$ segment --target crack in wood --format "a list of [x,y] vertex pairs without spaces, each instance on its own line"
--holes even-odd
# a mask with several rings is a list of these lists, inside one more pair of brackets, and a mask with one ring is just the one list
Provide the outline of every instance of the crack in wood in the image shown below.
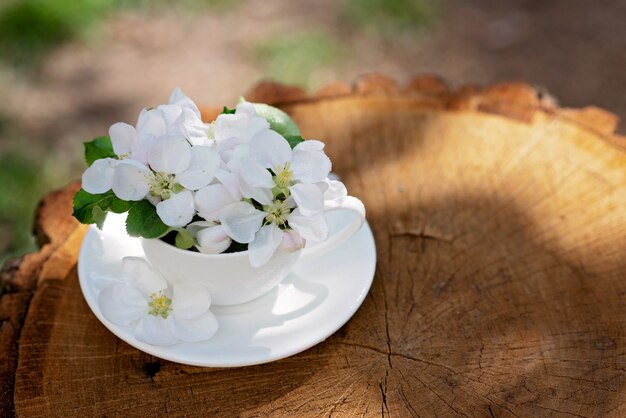
[[429,240],[447,243],[453,243],[453,238],[449,236],[445,236],[434,234],[427,233],[421,230],[405,230],[403,231],[394,231],[389,235],[394,238],[401,237],[409,237],[420,238],[425,240]]
[[381,418],[385,418],[385,411],[387,412],[387,416],[391,416],[388,406],[387,401],[387,386],[388,370],[387,368],[386,374],[383,380],[379,384],[380,391],[382,399],[381,406]]
[[333,404],[330,409],[328,413],[328,418],[331,418],[337,407],[342,406],[347,403],[349,402],[348,399],[354,393],[356,389],[354,389],[348,393],[346,396],[346,392],[347,392],[353,387],[355,383],[354,382],[350,384],[350,386],[342,394]]

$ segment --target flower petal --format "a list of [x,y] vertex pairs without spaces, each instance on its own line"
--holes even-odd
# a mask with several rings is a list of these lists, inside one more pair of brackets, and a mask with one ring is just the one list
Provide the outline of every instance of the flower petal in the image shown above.
[[176,124],[183,112],[183,108],[181,106],[173,104],[166,104],[162,105],[159,105],[156,111],[160,113],[165,123],[166,129],[166,134],[180,134],[179,125]]
[[213,184],[200,189],[195,194],[195,202],[200,216],[208,221],[215,221],[219,219],[219,212],[225,207],[235,202],[235,200],[224,185],[220,184]]
[[156,204],[156,209],[157,213],[163,222],[170,227],[182,227],[191,222],[195,213],[195,205],[193,195],[190,191],[186,190],[181,191],[181,192],[173,194],[167,199]]
[[332,202],[336,204],[340,204],[347,195],[347,190],[345,186],[341,181],[333,180],[326,180],[325,182],[328,186],[324,194],[324,200],[328,202]]
[[167,128],[162,112],[156,109],[144,109],[140,114],[137,122],[136,129],[139,136],[148,136],[157,137],[166,134]]
[[101,312],[107,320],[117,325],[126,326],[146,315],[149,309],[147,300],[141,293],[129,285],[122,283],[112,283],[101,291],[98,296],[98,304]]
[[211,297],[208,290],[204,285],[197,283],[181,283],[173,286],[172,301],[171,309],[174,316],[178,319],[189,319],[197,317],[207,311],[211,304]]
[[218,322],[214,315],[208,310],[196,318],[190,319],[183,319],[176,317],[172,317],[171,321],[168,322],[171,331],[179,340],[186,342],[198,342],[207,340],[213,337],[219,326]]
[[216,174],[216,178],[224,185],[230,194],[233,199],[237,201],[242,199],[242,197],[239,184],[238,175],[232,173],[222,169],[220,169]]
[[272,188],[276,186],[269,171],[261,165],[253,158],[247,158],[242,161],[238,173],[240,182],[243,179],[249,187],[262,188]]
[[246,161],[250,154],[250,148],[249,144],[240,144],[233,148],[228,161],[227,166],[230,171],[234,173],[238,173],[239,167],[243,164],[241,163]]
[[252,158],[246,158],[240,166],[238,174],[240,189],[242,196],[253,199],[264,205],[270,204],[273,199],[272,189],[275,185],[274,181],[270,172],[265,168],[259,164]]
[[208,135],[209,133],[209,129],[207,125],[203,123],[199,116],[196,115],[191,109],[183,108],[182,114],[178,119],[176,123],[176,129],[181,132],[186,139],[193,145],[207,145],[210,143]]
[[126,159],[119,162],[116,167],[112,187],[113,191],[118,198],[127,201],[137,201],[142,200],[148,193],[150,188],[149,179],[153,176],[147,167],[140,163],[130,159]]
[[167,283],[165,279],[149,265],[147,261],[142,258],[127,256],[122,261],[122,276],[126,284],[127,284],[142,294],[145,298],[149,298],[153,293],[157,293],[167,288]]
[[119,122],[112,125],[109,129],[109,134],[115,154],[119,156],[132,154],[131,153],[137,142],[137,133],[134,127],[128,124]]
[[244,102],[239,103],[236,107],[236,114],[245,114],[251,117],[256,116],[258,116],[258,114],[254,107],[253,103],[244,101]]
[[315,214],[323,210],[324,206],[324,195],[320,187],[316,184],[299,183],[290,187],[289,189],[301,213],[307,216]]
[[200,111],[194,101],[184,94],[180,87],[176,87],[170,96],[168,102],[169,104],[173,104],[180,105],[181,107],[189,109],[199,118],[201,117]]
[[324,181],[327,177],[332,167],[331,161],[325,154],[322,149],[324,144],[319,141],[308,140],[299,144],[294,148],[291,163],[291,168],[294,174],[294,179],[298,180],[305,183],[314,183]]
[[204,221],[197,221],[191,223],[184,228],[195,238],[199,231],[206,228],[213,226],[218,224],[216,222]]
[[322,241],[327,239],[329,231],[329,228],[323,212],[308,216],[301,214],[299,207],[289,214],[288,220],[289,226],[297,232],[300,236],[306,240],[317,241]]
[[283,231],[279,229],[274,223],[263,226],[257,233],[254,240],[248,245],[250,264],[254,267],[259,267],[267,263],[281,243],[283,236]]
[[323,142],[316,140],[306,140],[302,142],[301,142],[294,148],[294,152],[300,152],[298,151],[308,152],[317,151],[321,151],[325,148],[325,144]]
[[222,159],[226,163],[228,163],[232,157],[234,149],[239,145],[240,145],[239,141],[235,138],[228,138],[218,142],[216,140],[216,146],[219,153]]
[[170,315],[167,319],[153,315],[147,314],[139,320],[134,329],[134,335],[137,340],[153,345],[163,346],[167,346],[175,344],[179,342],[178,337],[172,332],[170,324],[174,318]]
[[178,174],[183,172],[189,167],[191,160],[191,147],[185,138],[181,135],[167,135],[154,138],[150,147],[148,154],[148,159],[150,166],[154,171],[173,174]]
[[254,239],[256,232],[260,229],[266,214],[256,209],[250,204],[246,202],[236,202],[223,209],[220,213],[220,221],[229,236],[235,241],[239,243],[249,243]]
[[278,166],[282,168],[284,164],[290,161],[292,156],[292,151],[290,146],[286,139],[276,132],[272,130],[264,130],[255,135],[250,142],[251,155],[264,167],[274,169]]
[[252,137],[260,131],[269,129],[269,123],[263,118],[259,116],[255,116],[248,112],[245,106],[240,108],[239,104],[235,114],[221,114],[216,119],[214,127],[214,134],[216,141],[220,142],[229,138],[237,138],[240,143],[246,143],[250,141]]
[[176,176],[176,181],[188,189],[193,190],[197,190],[209,184],[215,176],[220,164],[220,156],[215,148],[207,146],[193,146],[191,149],[191,158],[189,166],[185,171]]
[[201,252],[207,254],[218,254],[224,252],[231,244],[233,242],[222,225],[216,224],[216,225],[202,229],[196,233],[197,249]]
[[99,194],[107,192],[112,188],[115,174],[115,168],[119,161],[111,158],[104,158],[94,161],[93,164],[82,174],[82,188],[89,193],[94,194]]

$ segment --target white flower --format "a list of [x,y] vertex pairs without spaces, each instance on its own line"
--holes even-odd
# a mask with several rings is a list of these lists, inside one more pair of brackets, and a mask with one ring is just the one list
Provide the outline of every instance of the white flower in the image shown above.
[[193,145],[207,145],[211,142],[208,137],[209,130],[208,125],[202,122],[200,111],[194,102],[181,91],[180,88],[176,88],[170,96],[168,104],[161,105],[153,109],[144,109],[140,115],[137,124],[137,130],[140,136],[151,137],[156,137],[164,135],[182,135]]
[[[292,150],[288,142],[280,135],[273,131],[268,130],[266,134],[256,136],[250,143],[250,154],[239,163],[238,176],[241,192],[244,197],[251,198],[264,205],[268,205],[272,203],[274,188],[288,190],[304,215],[319,213],[323,208],[324,197],[322,188],[318,183],[325,181],[331,169],[331,161],[323,151],[324,145],[321,141],[310,140],[302,142]],[[272,169],[273,176],[267,169]]]
[[[250,261],[253,266],[260,266],[267,262],[285,239],[290,242],[284,248],[294,251],[303,247],[305,240],[322,241],[328,237],[328,227],[323,211],[326,198],[341,200],[343,191],[341,183],[331,183],[327,178],[331,166],[330,161],[323,151],[324,144],[318,141],[306,141],[297,145],[293,151],[287,141],[279,134],[268,129],[257,133],[246,146],[248,153],[232,158],[228,166],[235,169],[241,195],[262,204],[261,208],[256,207],[249,201],[240,201],[225,184],[212,184],[196,192],[195,201],[199,215],[211,222],[220,222],[222,228],[233,241],[248,244]],[[285,238],[285,231],[294,230],[299,239],[291,232]],[[223,173],[222,178],[233,179]]]
[[116,196],[123,200],[130,201],[142,200],[149,194],[161,201],[156,204],[158,214],[166,225],[174,227],[181,227],[187,225],[195,214],[195,208],[193,196],[188,190],[197,190],[206,186],[213,180],[220,164],[219,155],[213,146],[191,146],[184,137],[175,135],[157,136],[153,141],[148,153],[148,161],[149,167],[133,160],[122,160],[116,166],[113,178],[112,189]]
[[214,123],[213,132],[217,147],[223,160],[228,166],[227,170],[231,173],[236,174],[237,170],[236,164],[241,157],[249,154],[248,144],[256,136],[270,131],[270,126],[266,119],[258,115],[252,103],[244,102],[237,105],[236,109],[234,114],[223,114],[219,115]]
[[229,236],[235,241],[241,243],[248,243],[249,258],[252,266],[256,267],[266,264],[285,238],[286,229],[287,225],[294,230],[300,236],[301,240],[296,240],[290,232],[287,238],[290,242],[284,247],[294,251],[303,247],[305,240],[322,241],[328,237],[328,226],[323,211],[310,215],[303,215],[299,208],[294,209],[293,200],[289,199],[285,201],[276,200],[270,205],[263,206],[263,210],[258,210],[250,203],[243,201],[231,204],[222,209],[219,214],[221,225]]
[[[185,138],[192,145],[210,145],[207,125],[202,122],[200,111],[193,101],[182,92],[180,88],[176,88],[170,97],[169,104],[159,106],[155,109],[144,109],[139,116],[136,128],[126,123],[114,123],[109,130],[109,134],[114,152],[118,159],[108,158],[95,161],[83,174],[83,189],[89,193],[96,194],[105,193],[114,186],[114,173],[119,162],[125,160],[136,166],[132,161],[140,163],[144,166],[152,162],[150,155],[154,148],[162,145],[160,139],[164,136],[176,136]],[[194,174],[183,175],[181,180],[185,181],[185,177],[199,177],[198,171],[205,171],[203,156],[197,155],[195,161]],[[193,182],[194,190],[209,183],[200,182],[200,186]],[[134,190],[137,194],[143,189],[129,186],[130,190]],[[213,156],[212,164],[219,164],[219,158]],[[141,200],[145,195],[134,199],[125,199],[118,195],[123,200]],[[181,156],[183,162],[187,157],[185,151]],[[126,167],[122,170],[127,173],[130,168]],[[205,151],[197,151],[200,154],[209,152]],[[209,165],[209,171],[214,169]],[[155,152],[161,153],[162,149]]]
[[243,102],[237,105],[236,110],[234,114],[221,114],[216,118],[213,131],[215,139],[219,144],[227,140],[231,144],[224,144],[224,149],[233,147],[238,144],[247,143],[258,133],[269,128],[269,124],[266,119],[258,115],[254,108],[252,103],[247,102]]
[[118,325],[132,327],[136,339],[154,345],[171,345],[180,342],[196,342],[210,339],[217,332],[218,324],[216,318],[209,310],[211,302],[210,294],[202,284],[176,284],[170,289],[164,278],[154,271],[144,259],[135,257],[127,257],[123,260],[121,280],[114,281],[100,292],[98,299],[100,310],[107,320]]

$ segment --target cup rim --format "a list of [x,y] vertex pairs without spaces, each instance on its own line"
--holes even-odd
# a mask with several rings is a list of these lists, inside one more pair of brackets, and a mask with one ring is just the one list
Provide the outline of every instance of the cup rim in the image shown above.
[[145,238],[141,237],[142,243],[148,241],[156,243],[156,245],[162,246],[167,249],[176,253],[187,256],[206,258],[223,258],[248,257],[249,250],[230,253],[209,254],[200,252],[196,252],[182,249],[170,244],[163,241],[159,238]]

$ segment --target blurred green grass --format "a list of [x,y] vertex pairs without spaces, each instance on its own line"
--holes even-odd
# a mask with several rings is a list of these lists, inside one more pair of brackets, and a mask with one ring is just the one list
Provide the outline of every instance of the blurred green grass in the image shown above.
[[433,23],[436,19],[438,15],[440,4],[440,0],[348,0],[345,6],[344,15],[348,23],[352,24],[366,30],[375,32],[381,35],[393,35],[400,31],[407,30],[416,30]]
[[209,8],[227,10],[237,3],[233,0],[181,0],[174,2],[162,0],[10,0],[0,4],[0,59],[13,66],[22,66],[29,69],[36,67],[49,51],[62,44],[74,39],[83,37],[97,29],[99,24],[116,11],[127,9],[139,10],[145,13],[155,10],[167,8],[175,11],[192,13]]
[[106,0],[24,0],[10,2],[0,9],[0,58],[14,65],[31,65],[36,64],[43,54],[62,43],[81,35],[95,23],[101,20],[110,7],[110,2]]
[[260,42],[255,49],[255,57],[264,67],[265,76],[274,80],[289,84],[310,87],[312,83],[311,76],[318,70],[339,65],[345,53],[345,46],[336,38],[326,33],[318,31],[306,31],[286,36],[279,36],[271,37]]

